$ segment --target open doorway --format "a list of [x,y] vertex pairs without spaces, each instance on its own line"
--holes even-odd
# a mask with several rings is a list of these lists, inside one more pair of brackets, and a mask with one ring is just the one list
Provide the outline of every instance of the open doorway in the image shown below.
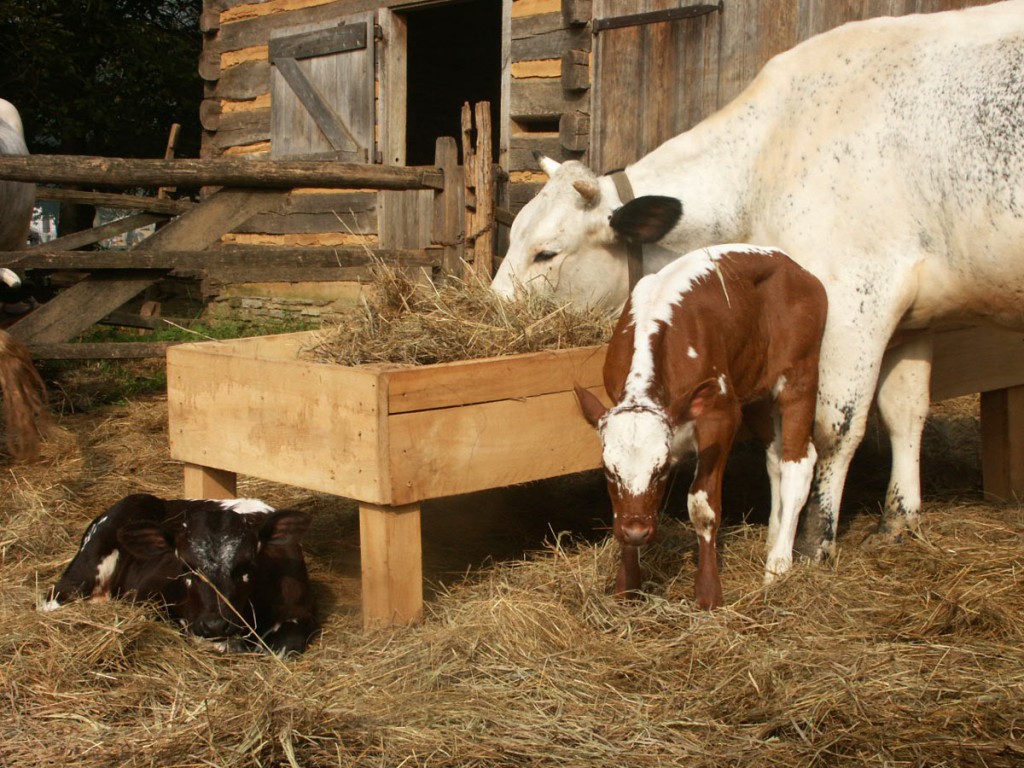
[[492,143],[495,161],[499,150],[502,53],[502,3],[496,0],[462,0],[403,12],[407,30],[406,108],[406,165],[432,165],[435,155],[435,142],[438,137],[450,136],[461,142],[461,111],[463,103],[489,102],[491,106]]

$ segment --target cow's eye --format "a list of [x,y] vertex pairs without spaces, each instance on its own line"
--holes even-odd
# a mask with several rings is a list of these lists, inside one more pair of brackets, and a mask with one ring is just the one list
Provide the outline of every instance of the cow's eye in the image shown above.
[[232,575],[234,579],[242,581],[244,583],[248,583],[251,577],[252,571],[251,565],[246,564],[237,566],[232,570]]
[[535,263],[539,263],[549,261],[558,255],[558,251],[550,250],[545,250],[536,254],[534,259]]

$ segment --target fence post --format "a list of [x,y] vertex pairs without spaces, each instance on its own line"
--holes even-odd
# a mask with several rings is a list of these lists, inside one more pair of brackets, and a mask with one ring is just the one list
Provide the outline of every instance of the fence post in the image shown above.
[[433,242],[443,248],[442,265],[445,274],[461,276],[462,272],[463,241],[462,232],[462,205],[463,173],[458,164],[458,147],[453,137],[439,137],[435,145],[435,165],[443,175],[444,187],[435,197],[433,223]]
[[[462,139],[465,174],[466,261],[471,274],[489,282],[493,274],[493,256],[495,239],[494,224],[495,215],[490,110],[489,102],[478,102],[472,112],[468,103],[464,104],[462,112]],[[472,138],[474,117],[475,121],[475,147]]]

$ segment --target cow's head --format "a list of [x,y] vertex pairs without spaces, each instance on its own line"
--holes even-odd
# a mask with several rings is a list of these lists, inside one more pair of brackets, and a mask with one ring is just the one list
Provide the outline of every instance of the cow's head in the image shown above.
[[511,299],[525,292],[542,292],[575,304],[620,308],[625,301],[628,291],[627,242],[654,243],[675,226],[682,213],[682,204],[674,198],[646,195],[621,206],[610,177],[599,177],[582,163],[573,160],[561,164],[538,154],[538,163],[550,179],[536,196],[524,206],[513,222],[509,248],[492,284],[492,290]]
[[243,514],[219,505],[201,505],[191,509],[163,524],[147,521],[130,522],[118,531],[119,544],[132,556],[144,562],[174,556],[181,564],[181,589],[176,591],[176,603],[169,606],[172,616],[180,620],[186,630],[200,637],[219,638],[248,634],[251,629],[253,591],[261,561],[280,553],[274,551],[296,546],[311,520],[308,513],[289,510]]

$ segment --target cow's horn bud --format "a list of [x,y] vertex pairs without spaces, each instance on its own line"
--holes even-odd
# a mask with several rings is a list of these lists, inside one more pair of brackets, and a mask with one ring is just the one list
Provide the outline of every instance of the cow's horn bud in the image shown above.
[[599,188],[596,182],[587,180],[578,180],[573,182],[573,187],[581,196],[587,205],[592,205],[596,204],[600,194]]

